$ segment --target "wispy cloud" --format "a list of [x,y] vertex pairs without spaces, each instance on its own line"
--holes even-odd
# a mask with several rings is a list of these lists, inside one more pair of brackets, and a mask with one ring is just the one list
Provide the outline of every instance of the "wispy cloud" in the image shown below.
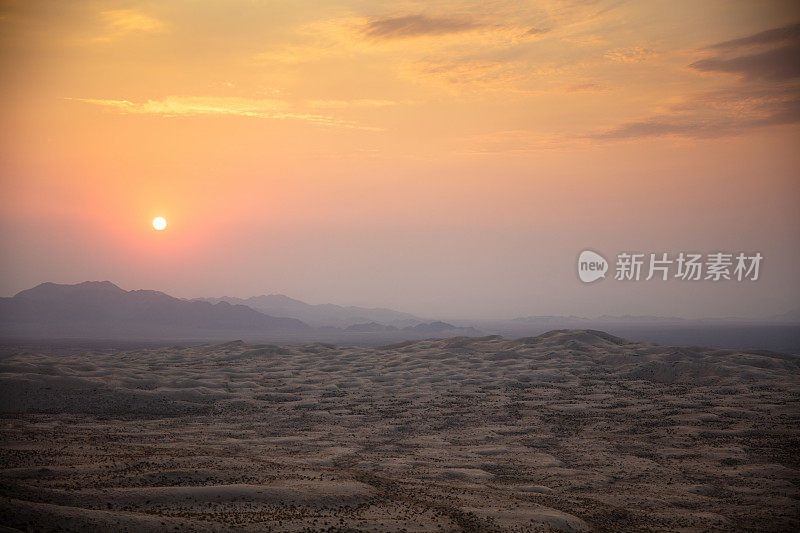
[[499,89],[510,92],[517,92],[515,88],[520,81],[530,76],[532,69],[527,69],[517,62],[486,59],[454,59],[452,60],[424,60],[416,62],[407,66],[406,73],[411,79],[426,81],[435,81],[442,85],[460,90],[469,89],[484,91],[486,90]]
[[369,99],[355,99],[351,100],[311,100],[307,102],[308,107],[320,109],[350,108],[357,107],[385,107],[397,105],[398,102],[391,100]]
[[800,77],[800,40],[790,44],[773,49],[757,53],[729,58],[718,57],[708,58],[694,62],[690,66],[696,70],[708,72],[720,72],[736,74],[746,78],[773,81],[782,81],[794,79]]
[[341,60],[381,63],[381,67],[396,67],[396,73],[402,77],[452,87],[473,85],[477,90],[481,85],[499,87],[500,78],[520,75],[520,69],[531,72],[533,68],[523,68],[517,57],[526,45],[540,41],[550,34],[550,29],[531,25],[529,21],[482,15],[466,15],[437,17],[426,15],[390,16],[374,19],[359,17],[343,17],[312,22],[296,29],[297,43],[290,43],[257,53],[252,57],[255,64],[266,65],[273,63],[298,65]]
[[548,28],[533,27],[529,27],[524,33],[524,35],[529,36],[538,36],[543,35],[548,33],[552,30]]
[[253,60],[259,64],[274,63],[297,64],[307,63],[322,60],[336,54],[336,51],[324,46],[310,45],[289,45],[258,53],[253,56]]
[[750,80],[763,80],[771,82],[792,80],[800,77],[800,23],[772,29],[741,38],[716,43],[706,48],[717,53],[717,55],[696,61],[689,66],[697,71],[735,74]]
[[564,87],[563,90],[566,93],[594,93],[601,92],[605,90],[604,86],[598,83],[594,82],[585,82],[571,85]]
[[705,73],[732,74],[739,77],[731,80],[728,88],[698,93],[685,98],[683,102],[671,106],[661,113],[636,121],[629,122],[589,136],[596,139],[633,139],[669,136],[695,138],[712,138],[739,134],[752,129],[800,123],[800,25],[795,24],[717,43],[700,50],[699,53],[713,51],[715,55],[690,63],[689,68]]
[[779,91],[768,88],[756,89],[752,87],[742,87],[737,89],[710,91],[692,96],[682,103],[671,107],[667,112],[638,121],[629,122],[600,133],[590,135],[590,138],[611,140],[662,137],[669,136],[695,138],[714,138],[740,134],[751,129],[800,123],[800,98],[794,88],[785,88]]
[[707,49],[731,49],[743,47],[779,43],[787,41],[792,41],[797,42],[800,38],[800,23],[796,23],[781,27],[767,30],[745,37],[721,42],[710,45]]
[[381,128],[365,126],[349,121],[343,120],[327,115],[299,112],[293,109],[284,101],[272,99],[253,99],[233,97],[188,97],[170,96],[160,100],[149,100],[138,103],[127,100],[72,98],[72,100],[101,106],[123,114],[146,114],[164,117],[174,117],[208,115],[237,116],[267,119],[284,119],[305,121],[315,124],[376,131]]
[[637,63],[645,61],[655,56],[657,54],[653,50],[641,47],[630,47],[626,48],[620,48],[606,52],[604,57],[612,61],[624,63]]
[[97,41],[109,41],[134,32],[156,33],[165,31],[165,26],[163,22],[154,17],[139,11],[130,9],[102,11],[101,16],[105,24],[104,33],[94,39]]
[[457,33],[473,30],[487,24],[470,16],[465,15],[459,16],[442,16],[438,17],[419,14],[389,17],[373,19],[364,26],[363,33],[370,39],[393,39],[413,37],[428,35],[439,35]]

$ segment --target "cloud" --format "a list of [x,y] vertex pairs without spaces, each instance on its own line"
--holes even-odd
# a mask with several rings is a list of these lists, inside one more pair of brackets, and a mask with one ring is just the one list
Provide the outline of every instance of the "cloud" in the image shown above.
[[782,111],[765,118],[741,120],[724,119],[705,121],[688,121],[684,122],[667,118],[659,119],[658,118],[625,124],[603,133],[589,137],[601,140],[615,140],[663,137],[669,136],[691,138],[717,138],[740,134],[747,130],[764,127],[794,124],[800,123],[800,102],[796,101]]
[[707,72],[721,72],[741,75],[746,78],[773,81],[782,81],[794,79],[800,77],[800,42],[758,53],[730,58],[714,57],[693,62],[690,67],[697,70]]
[[378,40],[383,39],[397,39],[430,35],[440,35],[458,33],[469,31],[485,26],[485,24],[469,16],[459,16],[433,17],[420,14],[403,16],[373,19],[364,26],[363,33],[369,38]]
[[294,39],[257,53],[251,56],[254,63],[260,65],[288,64],[303,67],[326,61],[346,61],[349,65],[361,61],[374,65],[383,70],[395,69],[396,74],[419,81],[427,79],[434,86],[446,85],[448,90],[457,84],[464,86],[474,82],[478,85],[490,79],[497,79],[498,72],[524,68],[519,58],[530,52],[530,47],[552,37],[552,30],[541,16],[513,14],[509,15],[494,12],[483,14],[436,16],[421,14],[400,16],[388,15],[371,18],[351,16],[320,19],[294,28]]
[[645,61],[655,56],[655,52],[652,50],[640,47],[630,47],[628,48],[619,48],[608,52],[604,54],[604,57],[612,61],[624,63],[637,63]]
[[104,11],[100,14],[105,23],[105,34],[95,38],[96,41],[109,41],[134,32],[155,33],[162,32],[166,29],[164,23],[158,19],[151,16],[135,10],[125,9],[115,10]]
[[760,32],[746,37],[721,42],[709,46],[708,49],[730,49],[748,46],[770,44],[788,41],[793,41],[797,42],[800,38],[800,22],[786,26],[772,29]]
[[794,88],[785,88],[778,91],[770,88],[756,89],[748,86],[737,89],[714,91],[707,92],[696,95],[682,103],[672,107],[669,112],[638,121],[629,122],[606,131],[588,136],[594,139],[617,140],[662,137],[668,136],[692,138],[715,138],[740,134],[748,130],[772,126],[780,126],[800,123],[800,97]]
[[550,32],[552,30],[545,28],[533,27],[529,27],[524,33],[525,36],[538,36],[546,34]]
[[784,81],[800,78],[800,24],[794,24],[760,32],[746,37],[725,41],[706,47],[706,50],[713,50],[717,55],[694,62],[689,66],[697,71],[736,74],[749,80]]
[[296,45],[294,46],[286,46],[268,51],[255,54],[252,58],[258,63],[268,63],[273,62],[291,64],[299,64],[323,60],[334,54],[336,51],[324,46],[314,46],[308,45],[302,46]]
[[703,48],[701,52],[712,51],[715,55],[691,63],[689,67],[695,71],[739,75],[728,88],[694,94],[661,113],[636,121],[629,122],[588,137],[596,139],[626,139],[664,137],[710,138],[741,134],[747,130],[800,123],[800,25],[794,24],[719,43]]
[[412,79],[425,81],[434,80],[445,86],[481,90],[502,90],[510,92],[518,92],[514,87],[521,81],[528,77],[533,73],[516,62],[485,59],[456,59],[443,61],[432,60],[415,62],[407,67],[407,73]]
[[598,83],[594,82],[587,82],[585,83],[580,83],[567,86],[563,88],[565,93],[579,93],[583,92],[590,93],[600,92],[605,90],[604,86]]
[[294,111],[285,101],[270,99],[253,99],[233,97],[187,97],[169,96],[161,100],[148,100],[139,104],[126,100],[72,98],[72,100],[102,106],[123,114],[147,114],[165,117],[195,116],[204,115],[240,116],[267,119],[283,119],[298,120],[326,126],[334,126],[375,131],[381,128],[363,126],[353,122],[342,120],[326,115],[305,113]]
[[669,136],[708,137],[717,137],[725,135],[727,128],[720,128],[720,124],[712,123],[671,121],[667,118],[663,119],[654,118],[646,120],[624,124],[603,133],[590,136],[595,139],[628,139]]
[[368,99],[356,99],[352,100],[312,100],[306,103],[308,106],[314,108],[341,108],[364,107],[384,107],[397,105],[398,102],[390,100]]

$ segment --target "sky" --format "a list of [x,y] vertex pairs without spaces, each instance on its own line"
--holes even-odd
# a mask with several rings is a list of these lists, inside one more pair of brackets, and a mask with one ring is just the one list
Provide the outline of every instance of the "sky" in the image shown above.
[[[508,317],[534,315],[770,316],[800,307],[800,3],[740,1],[356,1],[76,1],[0,0],[0,295],[7,296],[45,281],[110,280],[127,289],[158,289],[178,297],[235,296],[281,293],[310,302],[390,307],[428,317]],[[764,257],[758,281],[616,281],[610,277],[587,285],[577,278],[576,257],[588,248],[612,261],[619,252],[760,252]],[[168,229],[157,233],[150,223],[157,215],[168,219]]]

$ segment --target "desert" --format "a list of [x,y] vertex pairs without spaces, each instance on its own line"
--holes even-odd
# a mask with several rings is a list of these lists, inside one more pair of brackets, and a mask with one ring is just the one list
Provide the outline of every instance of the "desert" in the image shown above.
[[313,344],[294,346],[256,345],[243,342],[87,352],[38,353],[5,346],[0,371],[2,521],[10,530],[245,531],[786,531],[798,528],[798,357],[775,352],[663,346],[630,341],[595,330],[560,330],[514,340],[497,336],[415,340],[371,348]]

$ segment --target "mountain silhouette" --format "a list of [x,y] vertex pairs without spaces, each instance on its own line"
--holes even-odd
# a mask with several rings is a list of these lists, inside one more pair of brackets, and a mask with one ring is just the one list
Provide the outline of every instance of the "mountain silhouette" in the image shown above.
[[212,338],[219,333],[228,338],[234,333],[253,334],[303,331],[311,328],[298,319],[270,316],[243,305],[232,305],[225,302],[213,303],[178,299],[159,291],[147,290],[127,291],[108,281],[89,281],[72,285],[45,283],[21,292],[10,298],[0,298],[0,334],[8,336],[118,338]]
[[244,299],[230,297],[208,298],[199,300],[213,303],[224,302],[232,304],[244,305],[261,312],[274,316],[292,317],[305,322],[313,326],[323,326],[342,327],[375,322],[383,325],[394,326],[399,328],[420,324],[423,320],[413,315],[385,308],[368,308],[353,306],[341,306],[333,304],[323,304],[313,305],[289,297],[282,294],[272,294],[251,297]]
[[416,334],[429,335],[439,335],[443,334],[468,336],[473,335],[478,335],[481,333],[473,327],[459,327],[449,323],[440,321],[435,321],[433,322],[420,324],[404,328],[403,331]]

